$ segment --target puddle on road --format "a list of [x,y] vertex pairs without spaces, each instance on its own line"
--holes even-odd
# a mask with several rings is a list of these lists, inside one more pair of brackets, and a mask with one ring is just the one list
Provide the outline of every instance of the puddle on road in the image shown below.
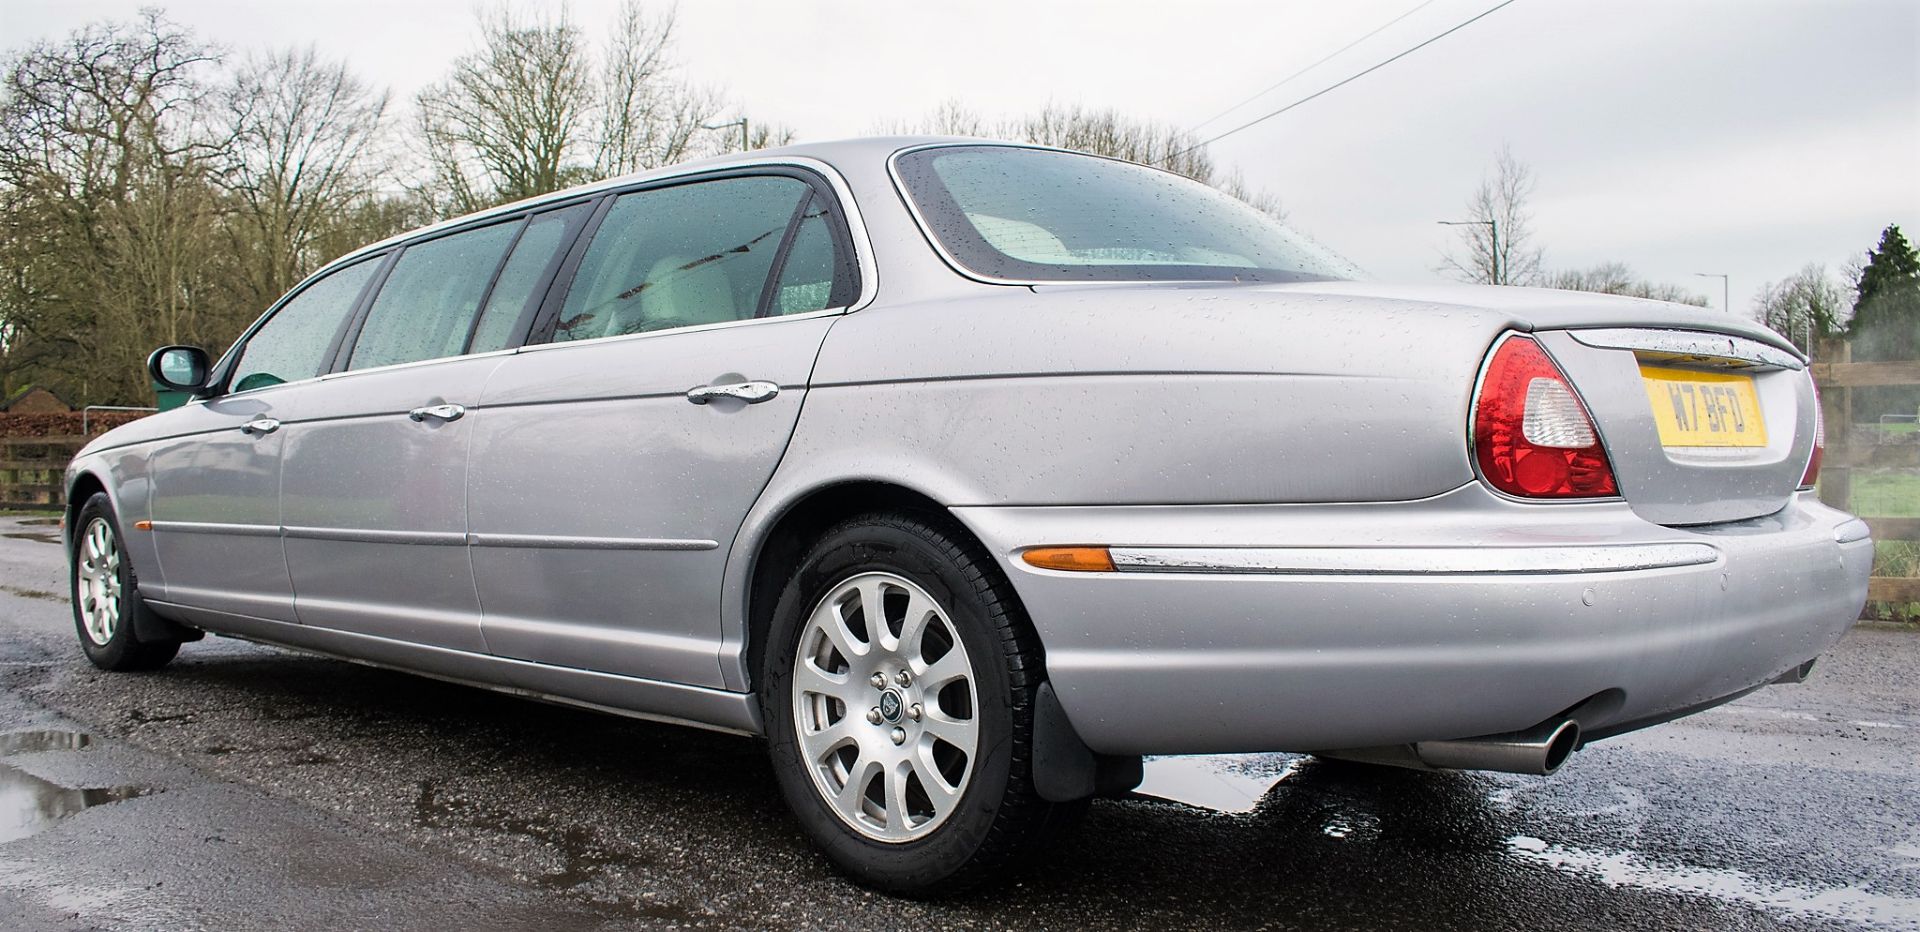
[[1593,851],[1548,843],[1537,838],[1517,834],[1507,840],[1509,852],[1519,859],[1578,876],[1595,879],[1611,887],[1626,887],[1709,898],[1759,908],[1770,913],[1836,919],[1873,928],[1920,929],[1920,898],[1873,893],[1860,886],[1818,888],[1763,880],[1738,870],[1657,864],[1629,852]]
[[[143,796],[149,791],[141,787],[78,788],[62,786],[0,761],[0,843],[26,837],[43,830],[61,819],[91,807]],[[76,732],[44,730],[0,735],[0,758],[21,754],[84,749],[93,743],[90,736]]]
[[0,537],[27,540],[53,544],[61,544],[61,538],[58,532],[7,532],[0,533]]
[[1252,812],[1269,791],[1293,773],[1300,758],[1278,758],[1272,755],[1207,755],[1149,758],[1144,762],[1142,783],[1133,791],[1134,795],[1228,813],[1241,814]]

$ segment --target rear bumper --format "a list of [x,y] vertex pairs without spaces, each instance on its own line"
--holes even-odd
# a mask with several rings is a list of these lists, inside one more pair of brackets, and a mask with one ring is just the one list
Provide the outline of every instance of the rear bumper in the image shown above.
[[[996,554],[1020,594],[1045,647],[1050,680],[1076,730],[1093,750],[1116,755],[1346,748],[1465,737],[1521,730],[1595,698],[1580,715],[1587,731],[1649,720],[1748,690],[1815,656],[1845,633],[1864,603],[1873,550],[1862,523],[1803,494],[1773,516],[1701,528],[1669,528],[1646,523],[1622,503],[1533,505],[1502,500],[1474,484],[1426,501],[1388,504],[1081,508],[963,508],[954,510]],[[1018,559],[1020,549],[1047,544],[1109,544],[1120,573],[1039,571]]]

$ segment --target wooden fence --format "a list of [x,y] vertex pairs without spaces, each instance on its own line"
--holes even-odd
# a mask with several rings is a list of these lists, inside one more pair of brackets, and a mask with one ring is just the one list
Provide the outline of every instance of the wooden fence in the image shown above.
[[[1826,447],[1820,478],[1820,498],[1829,505],[1848,510],[1853,497],[1853,470],[1859,468],[1920,470],[1920,435],[1908,442],[1888,443],[1889,434],[1861,432],[1854,423],[1852,392],[1854,388],[1920,385],[1920,361],[1851,362],[1850,343],[1833,339],[1822,344],[1822,359],[1812,366],[1812,374],[1821,391]],[[1920,603],[1920,576],[1873,576],[1869,588],[1869,602]],[[1920,518],[1864,515],[1876,541],[1920,541]]]
[[64,504],[63,474],[69,461],[90,438],[82,436],[21,437],[0,437],[0,510],[56,510]]

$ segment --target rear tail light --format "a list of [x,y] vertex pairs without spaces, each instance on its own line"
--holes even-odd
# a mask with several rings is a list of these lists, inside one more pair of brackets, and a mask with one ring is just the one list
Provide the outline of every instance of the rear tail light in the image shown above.
[[1501,492],[1525,498],[1586,498],[1618,495],[1614,473],[1590,414],[1565,376],[1533,339],[1515,334],[1499,342],[1486,364],[1474,406],[1472,442],[1475,457],[1482,479]]
[[1815,486],[1821,466],[1824,452],[1824,420],[1816,387],[1812,395],[1815,419],[1815,431],[1813,444],[1808,463],[1799,484],[1800,489],[1810,489]]

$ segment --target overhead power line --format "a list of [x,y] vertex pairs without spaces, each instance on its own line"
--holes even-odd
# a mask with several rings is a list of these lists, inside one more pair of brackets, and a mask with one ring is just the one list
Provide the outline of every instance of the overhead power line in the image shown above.
[[1405,19],[1409,16],[1432,4],[1436,0],[1424,0],[1417,5],[1336,50],[1240,101],[1226,108],[1189,128],[1188,132],[1196,132],[1201,128],[1287,84]]
[[1515,0],[1504,0],[1496,5],[1418,44],[1319,91],[1195,144],[1169,154],[1161,160],[1163,164],[1179,156],[1206,146],[1284,113],[1333,91],[1430,45],[1512,4]]

